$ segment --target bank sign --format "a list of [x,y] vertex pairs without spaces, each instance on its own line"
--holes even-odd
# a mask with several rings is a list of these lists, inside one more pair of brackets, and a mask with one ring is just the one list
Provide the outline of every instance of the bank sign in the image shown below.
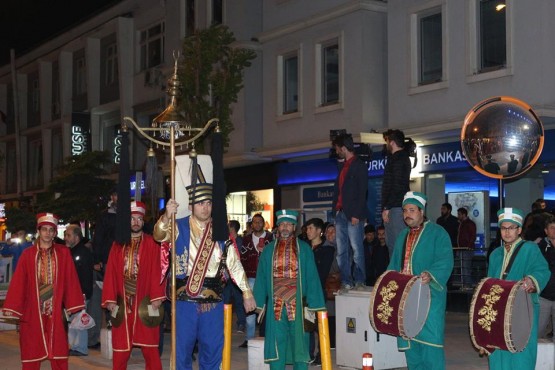
[[421,155],[418,159],[421,163],[422,167],[421,172],[425,173],[436,172],[440,172],[448,170],[463,169],[467,169],[471,168],[462,151],[460,142],[452,142],[450,143],[426,146],[421,147]]

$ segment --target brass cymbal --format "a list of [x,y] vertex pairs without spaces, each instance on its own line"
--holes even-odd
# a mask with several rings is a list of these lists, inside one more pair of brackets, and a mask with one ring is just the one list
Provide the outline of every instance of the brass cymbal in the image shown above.
[[110,315],[110,320],[113,326],[115,327],[119,327],[123,321],[125,314],[124,316],[125,310],[125,305],[123,297],[120,295],[117,296],[117,301],[118,311],[115,317],[111,316]]
[[138,314],[141,321],[145,326],[150,327],[155,327],[160,325],[164,317],[164,308],[162,304],[159,308],[159,316],[149,316],[148,307],[151,303],[148,295],[142,299],[138,308]]

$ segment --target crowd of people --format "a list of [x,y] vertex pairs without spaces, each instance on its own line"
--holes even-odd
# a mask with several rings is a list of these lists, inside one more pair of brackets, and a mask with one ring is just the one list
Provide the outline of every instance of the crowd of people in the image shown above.
[[[212,185],[200,177],[196,185],[187,187],[190,215],[176,220],[173,234],[170,221],[183,206],[171,198],[152,228],[145,227],[146,205],[139,201],[131,201],[130,242],[115,242],[116,196],[114,191],[108,208],[99,217],[92,241],[84,238],[80,225],[66,226],[63,244],[56,242],[59,218],[50,212],[37,215],[37,239],[33,242],[25,241],[26,230],[17,231],[18,239],[0,252],[14,256],[14,274],[3,308],[4,315],[19,318],[22,369],[39,369],[42,361],[49,360],[53,369],[68,369],[68,356],[85,356],[100,345],[100,328],[112,330],[113,369],[126,369],[133,346],[141,349],[147,368],[160,370],[168,273],[167,247],[175,245],[176,311],[177,324],[176,337],[176,364],[178,370],[190,370],[197,356],[200,369],[220,369],[224,344],[224,303],[232,303],[237,319],[235,331],[245,333],[242,349],[256,336],[264,337],[264,358],[272,370],[283,369],[291,363],[295,369],[306,369],[310,363],[321,364],[317,329],[308,314],[326,310],[333,324],[335,296],[354,291],[369,291],[387,270],[417,277],[430,288],[430,309],[422,329],[414,338],[398,337],[398,349],[405,354],[409,369],[445,369],[444,336],[448,282],[457,260],[463,287],[474,287],[471,271],[477,225],[470,219],[467,208],[459,208],[455,217],[450,203],[441,205],[441,216],[433,223],[426,218],[427,195],[408,189],[410,162],[403,133],[392,129],[384,135],[389,156],[384,175],[382,225],[368,223],[366,207],[367,187],[366,165],[354,154],[352,138],[340,135],[332,141],[340,161],[332,206],[333,222],[317,218],[304,219],[297,210],[285,209],[275,212],[275,229],[270,231],[262,213],[252,215],[242,234],[240,222],[229,220],[229,240],[216,240],[213,235],[212,212]],[[517,354],[498,349],[489,354],[490,369],[533,368],[536,358],[537,339],[551,335],[555,322],[555,217],[545,209],[545,201],[539,199],[526,217],[520,209],[505,207],[498,211],[499,238],[488,254],[488,277],[521,282],[533,305],[532,335],[525,349]],[[85,309],[97,324],[89,330],[66,329],[67,323]],[[334,343],[335,325],[330,325],[331,347]]]

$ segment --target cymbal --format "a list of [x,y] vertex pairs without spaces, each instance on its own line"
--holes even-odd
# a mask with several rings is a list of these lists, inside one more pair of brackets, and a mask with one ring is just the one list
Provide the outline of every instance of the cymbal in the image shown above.
[[113,326],[115,327],[119,327],[123,321],[125,314],[124,316],[125,310],[125,305],[123,297],[119,294],[117,297],[117,303],[118,309],[117,313],[115,317],[111,316],[110,315],[110,320]]
[[155,327],[160,325],[164,317],[164,307],[162,306],[159,307],[159,316],[150,316],[148,311],[148,307],[151,303],[148,295],[142,299],[138,308],[138,314],[141,321],[145,326],[150,327]]

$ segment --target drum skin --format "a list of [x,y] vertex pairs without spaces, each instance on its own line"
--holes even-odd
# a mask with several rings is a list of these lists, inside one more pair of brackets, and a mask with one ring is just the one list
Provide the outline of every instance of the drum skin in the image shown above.
[[422,284],[420,277],[411,275],[402,274],[398,272],[389,270],[383,273],[378,279],[371,294],[369,316],[371,325],[376,332],[402,337],[406,339],[411,339],[417,336],[422,329],[426,321],[430,306],[431,300],[430,290],[428,284]]
[[478,285],[474,293],[471,304],[469,318],[469,323],[471,338],[475,347],[491,353],[496,349],[501,349],[513,353],[523,351],[527,344],[532,330],[533,308],[530,295],[522,289],[523,281],[513,281],[490,278],[484,278]]

